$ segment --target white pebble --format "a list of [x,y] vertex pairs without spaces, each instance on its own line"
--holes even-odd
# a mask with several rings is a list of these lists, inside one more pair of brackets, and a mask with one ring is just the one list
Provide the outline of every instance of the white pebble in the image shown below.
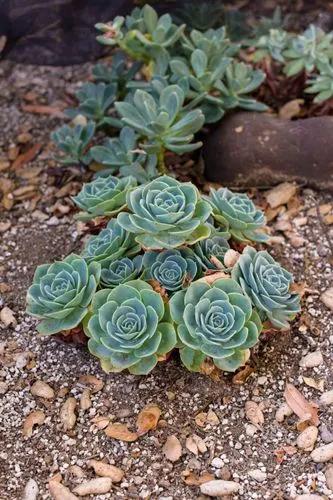
[[217,496],[222,496],[229,495],[233,493],[237,493],[241,485],[233,481],[217,480],[213,480],[202,484],[200,487],[201,493],[205,494],[205,495],[214,497]]
[[223,467],[224,465],[224,464],[223,460],[217,457],[215,457],[212,461],[211,463],[212,467],[217,468],[218,468],[218,469]]
[[301,449],[305,450],[306,451],[312,451],[313,449],[318,436],[318,431],[317,427],[313,426],[309,426],[301,432],[297,439],[297,446]]
[[258,482],[264,482],[267,478],[267,474],[259,469],[253,469],[248,472],[248,475],[252,478]]
[[318,350],[313,352],[309,353],[303,357],[301,359],[299,363],[300,367],[305,368],[311,368],[319,366],[323,363],[323,358],[322,353]]
[[30,478],[27,483],[25,487],[23,495],[22,500],[36,500],[38,495],[39,491],[38,485],[34,479]]
[[314,462],[321,463],[326,462],[331,459],[333,458],[333,442],[326,445],[321,446],[313,450],[311,454],[311,457]]

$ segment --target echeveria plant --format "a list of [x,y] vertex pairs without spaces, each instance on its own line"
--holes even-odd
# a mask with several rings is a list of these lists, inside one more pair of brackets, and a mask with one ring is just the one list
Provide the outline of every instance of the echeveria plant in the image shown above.
[[117,173],[121,176],[134,176],[140,182],[146,182],[158,176],[158,172],[156,167],[157,161],[156,155],[147,154],[144,150],[140,149],[137,143],[137,136],[132,128],[126,126],[121,129],[119,136],[107,139],[104,144],[95,146],[90,149],[90,156],[99,164],[105,167],[105,171],[110,171],[110,173]]
[[233,279],[218,279],[211,286],[201,280],[190,285],[187,290],[178,291],[170,300],[170,307],[172,318],[176,322],[179,341],[181,360],[190,371],[200,371],[200,367],[207,356],[213,359],[214,364],[219,368],[226,371],[234,371],[246,362],[249,356],[249,349],[257,343],[262,326],[259,316],[252,308],[250,299],[245,295],[241,287]]
[[102,368],[107,372],[118,372],[128,368],[130,373],[140,375],[149,373],[157,363],[160,356],[163,356],[173,349],[176,344],[176,334],[167,307],[159,293],[155,292],[149,284],[141,280],[134,280],[118,286],[112,290],[102,290],[96,293],[92,305],[92,315],[86,327],[86,332],[89,337],[88,346],[91,353],[100,359]]
[[328,64],[333,55],[333,46],[332,42],[333,38],[333,33],[326,34],[323,30],[311,24],[301,35],[291,38],[289,46],[283,53],[283,55],[287,62],[284,70],[287,76],[294,76],[304,69],[307,73],[311,73],[319,64]]
[[253,57],[254,62],[258,62],[264,58],[269,57],[281,63],[284,63],[285,59],[284,60],[283,52],[287,47],[289,40],[289,36],[287,32],[282,29],[270,29],[268,34],[263,35],[255,42],[255,46],[256,50]]
[[213,211],[213,216],[217,223],[231,234],[233,238],[239,241],[256,241],[263,242],[267,240],[267,234],[257,231],[265,226],[266,220],[263,212],[257,208],[250,198],[244,193],[234,193],[226,188],[220,188],[216,190],[212,188],[210,192],[210,196],[204,198],[211,204]]
[[143,90],[139,89],[135,91],[132,102],[117,102],[115,105],[118,112],[121,116],[124,123],[136,130],[141,138],[140,146],[149,153],[157,154],[159,159],[159,166],[164,167],[164,150],[169,150],[180,154],[194,150],[201,146],[202,142],[192,143],[195,134],[202,126],[204,122],[204,117],[200,109],[198,109],[187,112],[183,109],[185,97],[183,90],[177,85],[171,85],[163,89],[158,99],[154,96]]
[[41,320],[37,327],[38,332],[44,335],[51,335],[65,330],[69,330],[79,325],[88,312],[88,307],[90,304],[100,279],[101,268],[99,264],[95,262],[88,264],[79,255],[71,254],[62,261],[58,261],[51,264],[45,264],[38,266],[35,272],[33,283],[30,287],[27,294],[27,312],[31,315]]
[[98,235],[90,237],[85,246],[83,251],[82,256],[87,262],[99,262],[103,268],[108,267],[110,263],[122,257],[130,257],[139,253],[141,247],[135,241],[133,235],[128,232],[118,223],[117,219],[111,219],[105,228]]
[[267,251],[257,251],[251,247],[246,247],[232,271],[232,276],[239,284],[251,300],[253,304],[260,312],[264,319],[269,319],[273,326],[280,328],[289,328],[289,322],[300,310],[300,301],[299,294],[292,292],[290,288],[293,281],[292,275],[278,263],[274,259]]
[[137,185],[136,180],[132,177],[119,178],[111,175],[108,176],[100,176],[91,182],[84,184],[80,192],[76,196],[72,198],[76,205],[83,211],[78,214],[77,218],[81,220],[88,220],[100,216],[112,217],[126,208],[126,194]]
[[142,255],[138,255],[133,258],[124,257],[111,262],[108,267],[101,269],[101,285],[106,288],[114,288],[120,284],[124,284],[125,282],[133,280],[139,277],[142,269]]
[[314,75],[310,77],[307,81],[308,86],[305,90],[306,93],[317,94],[314,99],[314,103],[320,103],[333,97],[333,66],[332,62],[329,64],[318,64],[319,74]]
[[226,253],[230,247],[226,239],[224,233],[222,237],[218,233],[212,235],[208,238],[200,241],[193,246],[193,251],[198,261],[201,268],[205,271],[209,269],[216,269],[216,263],[214,263],[214,259],[217,259],[224,268],[224,257]]
[[63,154],[62,156],[57,158],[57,161],[65,165],[88,164],[90,163],[91,159],[88,149],[95,132],[95,126],[94,122],[90,121],[86,125],[78,124],[72,127],[68,125],[63,125],[51,134],[51,138]]
[[135,240],[144,247],[150,249],[170,249],[186,244],[192,244],[209,236],[211,229],[205,223],[211,212],[210,204],[202,199],[197,188],[192,183],[182,183],[168,176],[162,176],[149,183],[138,187],[134,191],[128,192],[127,203],[130,213],[121,212],[118,216],[117,221],[124,230],[136,235]]
[[179,249],[165,250],[161,252],[153,251],[146,252],[143,259],[143,265],[144,269],[143,278],[146,280],[154,280],[163,288],[168,292],[171,293],[188,286],[194,279],[198,271],[198,267],[194,256],[188,248]]

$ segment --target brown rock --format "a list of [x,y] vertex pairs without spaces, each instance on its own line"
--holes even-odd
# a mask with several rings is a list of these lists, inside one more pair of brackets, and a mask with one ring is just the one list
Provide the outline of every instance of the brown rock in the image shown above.
[[333,190],[333,143],[331,139],[333,134],[333,116],[324,116],[292,121],[282,120],[268,114],[249,112],[236,112],[226,117],[205,139],[203,151],[206,178],[210,181],[232,186],[259,186],[264,187],[287,181],[296,181],[323,188]]

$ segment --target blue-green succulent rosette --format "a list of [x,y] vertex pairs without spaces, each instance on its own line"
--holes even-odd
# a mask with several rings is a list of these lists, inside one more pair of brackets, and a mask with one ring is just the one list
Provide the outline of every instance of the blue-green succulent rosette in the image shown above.
[[265,242],[268,238],[265,233],[258,231],[263,229],[266,223],[266,220],[263,212],[257,208],[250,198],[244,193],[234,193],[226,188],[220,188],[217,190],[211,188],[210,195],[203,197],[211,204],[213,212],[212,214],[217,223],[224,229],[228,231],[234,239],[243,242],[255,241],[256,242]]
[[160,286],[165,289],[168,293],[172,293],[180,289],[188,286],[193,280],[197,274],[198,268],[194,254],[187,248],[183,248],[179,249],[165,250],[160,252],[156,251],[150,251],[146,252],[143,258],[143,265],[144,269],[143,278],[146,280],[153,280],[159,283]]
[[208,202],[202,199],[197,188],[192,183],[182,183],[166,175],[158,178],[129,192],[127,196],[127,204],[131,213],[120,213],[117,218],[119,225],[129,232],[134,234],[137,242],[147,249],[169,249],[178,247],[185,244],[191,245],[200,240],[209,237],[211,230],[205,223],[212,210]]
[[141,273],[142,267],[142,255],[138,255],[133,258],[124,257],[116,260],[110,263],[107,267],[102,269],[101,274],[101,285],[106,288],[114,288],[119,285],[138,278]]
[[217,279],[211,286],[202,280],[193,283],[185,290],[177,292],[170,300],[170,307],[171,315],[177,327],[181,360],[190,371],[200,371],[200,367],[207,356],[213,359],[214,364],[221,370],[233,372],[247,361],[249,354],[249,349],[257,343],[262,326],[259,316],[252,307],[250,299],[245,295],[242,289],[233,279]]
[[111,290],[101,290],[95,294],[92,304],[91,316],[85,327],[85,332],[89,336],[88,347],[90,352],[100,359],[102,368],[107,372],[118,372],[128,369],[131,374],[141,375],[149,373],[157,363],[160,357],[171,351],[176,345],[176,333],[168,309],[168,305],[164,303],[159,293],[155,292],[149,284],[141,280],[134,280],[118,286]]
[[216,258],[224,268],[224,257],[226,253],[230,248],[229,244],[225,237],[224,238],[225,232],[221,237],[217,232],[208,238],[200,241],[193,246],[192,249],[202,270],[204,271],[216,269],[216,265],[212,261],[212,257]]
[[246,247],[243,252],[232,271],[232,278],[236,280],[251,300],[254,306],[257,308],[263,319],[269,319],[273,326],[277,328],[284,329],[289,328],[289,321],[294,318],[300,310],[300,299],[299,294],[291,292],[290,288],[293,281],[293,276],[277,262],[274,259],[267,251],[257,251],[251,247]]
[[110,175],[106,176],[100,176],[91,182],[84,184],[80,192],[76,196],[72,198],[75,203],[82,211],[75,217],[83,221],[102,216],[111,217],[126,209],[126,194],[137,185],[136,180],[131,176],[120,178]]
[[111,219],[105,228],[98,234],[89,238],[82,252],[82,256],[88,263],[93,262],[99,262],[103,268],[108,267],[110,263],[125,256],[131,257],[139,253],[141,248],[139,244],[135,241],[134,236],[119,225],[117,219]]
[[79,325],[88,312],[88,308],[99,283],[101,270],[99,264],[95,262],[88,264],[79,255],[71,254],[62,261],[58,261],[52,264],[45,264],[37,267],[32,284],[27,293],[27,313],[41,320],[37,327],[37,331],[43,335],[51,335],[65,330],[69,330]]

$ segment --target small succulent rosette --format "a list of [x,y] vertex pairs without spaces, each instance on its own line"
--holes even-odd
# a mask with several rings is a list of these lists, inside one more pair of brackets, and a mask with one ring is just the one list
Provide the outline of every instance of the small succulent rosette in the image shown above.
[[192,283],[187,290],[177,292],[170,300],[171,315],[177,326],[181,359],[184,365],[191,371],[199,371],[202,364],[207,356],[213,359],[214,364],[221,370],[233,372],[247,361],[249,354],[249,349],[257,343],[262,326],[259,316],[252,307],[250,299],[244,294],[242,289],[233,279],[217,279],[211,286],[202,280]]
[[213,270],[217,268],[216,263],[217,262],[213,263],[215,258],[224,268],[224,257],[226,253],[230,248],[229,244],[224,236],[224,232],[222,237],[217,233],[204,240],[202,240],[195,244],[192,248],[195,255],[202,270],[206,272],[208,270]]
[[266,222],[264,214],[261,210],[257,208],[250,198],[244,193],[234,193],[226,188],[220,188],[217,190],[211,189],[209,196],[204,198],[212,205],[213,216],[217,223],[224,229],[228,231],[235,240],[242,242],[247,242],[251,241],[260,242],[265,242],[268,238],[266,234],[258,231],[263,229]]
[[232,278],[236,280],[251,300],[253,305],[257,308],[263,319],[269,319],[273,326],[279,329],[284,329],[289,328],[289,321],[293,319],[300,310],[300,299],[299,294],[291,292],[290,288],[293,281],[292,274],[285,269],[266,251],[257,251],[251,247],[246,247],[232,271]]
[[164,289],[170,294],[176,291],[186,287],[190,284],[197,275],[198,269],[194,254],[188,248],[178,249],[164,250],[160,252],[156,251],[150,251],[146,252],[143,258],[143,265],[144,269],[143,278],[146,280],[154,280]]
[[119,225],[125,230],[136,235],[135,240],[147,249],[171,249],[185,244],[192,244],[209,236],[211,231],[210,227],[205,224],[211,212],[211,208],[208,202],[202,199],[197,188],[192,183],[182,183],[171,177],[165,175],[133,190],[127,196],[127,204],[131,213],[120,213],[117,218]]
[[169,312],[168,307],[163,301],[162,297],[147,283],[141,280],[134,280],[118,286],[111,290],[102,290],[96,293],[92,305],[91,317],[85,327],[85,332],[89,336],[88,347],[91,353],[100,359],[102,368],[107,372],[119,372],[127,368],[131,374],[143,375],[149,373],[157,363],[160,357],[164,356],[176,346],[176,333]]
[[98,285],[100,278],[100,265],[95,262],[88,264],[79,255],[71,254],[62,261],[59,261],[52,264],[45,264],[37,267],[32,284],[27,293],[27,313],[41,320],[37,328],[39,333],[45,335],[51,335],[65,330],[69,330],[79,325],[88,312],[88,308]]
[[82,211],[75,218],[85,221],[101,216],[106,217],[111,217],[126,209],[126,194],[138,184],[132,176],[121,178],[109,175],[107,176],[100,176],[91,182],[84,184],[80,192],[76,196],[72,198],[75,203]]
[[138,278],[141,273],[142,267],[142,255],[138,255],[133,258],[124,257],[116,260],[110,263],[107,267],[102,269],[101,274],[101,285],[106,288],[114,288],[119,285]]
[[98,235],[90,237],[85,246],[83,251],[82,256],[87,262],[99,262],[103,268],[108,267],[110,263],[125,256],[130,257],[140,253],[140,245],[136,243],[133,235],[129,233],[122,227],[118,224],[117,219],[111,219],[105,228]]

